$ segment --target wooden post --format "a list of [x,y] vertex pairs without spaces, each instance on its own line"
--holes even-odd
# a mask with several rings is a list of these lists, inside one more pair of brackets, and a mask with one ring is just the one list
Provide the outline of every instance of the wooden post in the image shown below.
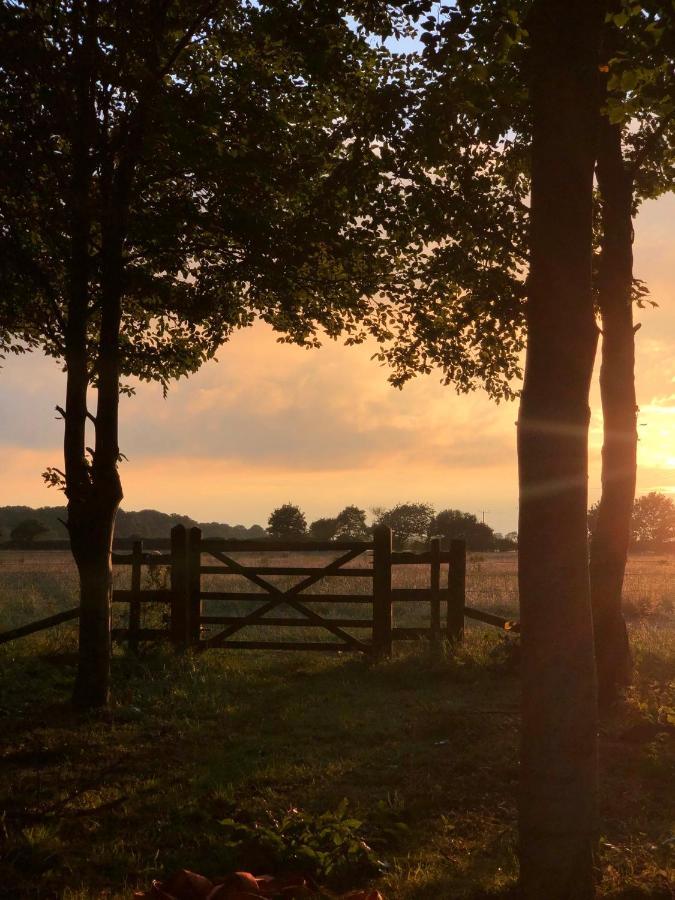
[[176,649],[185,648],[188,642],[187,625],[187,552],[186,530],[183,525],[177,525],[171,531],[171,612],[170,635],[172,643]]
[[433,537],[430,542],[430,553],[431,557],[430,568],[430,587],[431,591],[430,602],[430,632],[431,644],[435,653],[441,650],[441,614],[440,591],[441,563],[441,537]]
[[197,527],[192,527],[187,534],[187,636],[190,644],[196,644],[200,641],[202,604],[201,599],[201,543],[202,531]]
[[128,622],[128,639],[129,647],[134,653],[138,653],[139,635],[141,623],[141,584],[143,553],[143,544],[142,540],[135,540],[132,546],[131,591]]
[[374,656],[381,658],[390,657],[392,650],[392,554],[392,531],[387,525],[377,525],[374,530],[373,565],[373,635],[372,640]]
[[464,613],[466,594],[466,544],[464,540],[456,539],[450,541],[450,556],[448,580],[447,633],[448,641],[457,642],[463,640],[464,628]]

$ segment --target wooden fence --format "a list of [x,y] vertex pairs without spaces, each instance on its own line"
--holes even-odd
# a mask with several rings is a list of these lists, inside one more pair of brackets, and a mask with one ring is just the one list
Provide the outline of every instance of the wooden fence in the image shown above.
[[[440,538],[433,538],[425,552],[393,551],[391,530],[385,526],[375,527],[372,541],[321,542],[312,541],[232,540],[203,537],[200,530],[179,525],[173,528],[167,553],[148,550],[143,541],[132,541],[131,552],[112,552],[113,566],[131,566],[130,588],[113,591],[113,604],[128,604],[128,627],[112,629],[113,640],[127,641],[133,651],[146,641],[170,641],[176,648],[202,651],[215,648],[266,650],[354,651],[384,657],[390,655],[394,641],[427,638],[436,646],[462,641],[465,616],[502,629],[518,631],[518,623],[466,606],[466,546],[463,540],[451,540],[449,550],[442,550]],[[251,553],[261,555],[293,552],[335,554],[334,558],[315,566],[247,564],[233,557]],[[282,638],[287,629],[310,628],[331,636],[332,640],[308,641],[247,639],[242,633],[255,626],[274,627]],[[429,565],[429,588],[394,588],[392,576],[394,566]],[[316,593],[309,589],[332,577],[369,579],[371,593]],[[398,626],[394,620],[394,603],[428,603],[429,622],[419,627]],[[76,608],[0,635],[0,644],[77,617],[80,611]],[[255,605],[250,613],[232,615],[205,614],[204,601]],[[168,588],[143,588],[142,567],[169,568]],[[159,604],[166,610],[166,628],[144,628],[142,611],[148,603]],[[314,608],[318,603],[365,610],[365,614],[321,614]],[[227,590],[227,578],[234,576],[245,579],[256,591]],[[226,578],[223,590],[204,590],[204,576]],[[269,575],[301,578],[286,589],[269,580]],[[448,565],[447,585],[441,585],[443,563]],[[296,615],[279,615],[280,606],[290,608]],[[215,626],[223,626],[216,634],[204,634]],[[352,631],[367,632],[367,637],[356,637]],[[357,561],[366,557],[366,565],[349,565]],[[162,545],[166,542],[152,541],[151,546]]]

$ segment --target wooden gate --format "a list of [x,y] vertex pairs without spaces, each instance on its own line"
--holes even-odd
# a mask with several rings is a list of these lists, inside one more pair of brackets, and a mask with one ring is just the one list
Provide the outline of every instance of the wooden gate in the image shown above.
[[[143,642],[168,640],[178,649],[229,649],[346,651],[389,656],[394,641],[426,638],[439,647],[444,639],[452,643],[462,640],[465,616],[507,631],[519,631],[519,624],[487,612],[466,606],[466,546],[463,540],[452,540],[448,551],[442,551],[440,538],[433,538],[425,552],[392,551],[392,531],[386,526],[375,527],[372,541],[332,542],[204,539],[199,528],[186,530],[181,524],[172,530],[168,554],[166,539],[131,542],[131,553],[113,552],[112,565],[131,568],[130,587],[113,591],[113,603],[128,605],[128,626],[113,628],[112,639],[127,641],[134,651]],[[333,553],[335,558],[315,566],[245,564],[232,556],[250,553],[261,555],[297,552],[307,555]],[[262,626],[275,628],[281,639],[287,629],[310,628],[331,636],[332,641],[247,640],[246,629]],[[80,615],[77,607],[0,634],[0,644],[76,619]],[[406,565],[429,566],[429,588],[393,588],[393,567]],[[395,603],[427,603],[429,624],[410,628],[394,623]],[[368,579],[370,592],[318,593],[309,590],[323,580],[338,577]],[[204,577],[240,577],[257,590],[204,590]],[[212,600],[255,606],[249,614],[214,615],[204,611],[204,602]],[[312,607],[325,604],[355,606],[363,613],[349,616],[342,612],[335,615],[319,613]],[[165,571],[167,585],[143,587],[143,570]],[[158,614],[152,627],[145,626],[144,611],[152,607],[164,610],[165,628],[157,627]],[[290,588],[270,582],[269,576],[300,577]],[[33,549],[68,549],[68,542],[52,542]],[[442,564],[447,564],[447,587],[441,586]],[[215,634],[205,634],[216,625],[223,629]],[[280,614],[285,606],[296,615]],[[365,559],[366,565],[349,565]],[[352,631],[365,632],[365,636],[355,636]]]
[[[442,552],[439,538],[432,539],[429,552],[420,553],[392,551],[392,532],[386,525],[375,528],[372,541],[319,542],[313,541],[244,541],[204,538],[196,527],[185,533],[179,525],[172,533],[174,609],[172,616],[174,641],[201,650],[214,648],[337,651],[352,651],[383,656],[390,655],[393,641],[429,637],[439,645],[445,637],[454,641],[461,639],[465,606],[465,549],[463,541],[454,541],[449,552]],[[245,563],[232,556],[251,553],[270,555],[295,552],[307,555],[333,553],[334,558],[315,566],[285,564]],[[393,616],[394,602],[428,602],[431,613],[430,626],[415,628],[395,627]],[[248,638],[245,630],[260,626],[278,629],[281,638],[287,629],[310,628],[331,636],[331,641],[264,640]],[[395,565],[429,565],[431,588],[392,588],[392,570]],[[321,582],[335,577],[368,579],[371,589],[366,593],[317,593],[310,590]],[[204,589],[204,577],[242,578],[257,591]],[[257,605],[249,614],[205,614],[204,603],[210,601]],[[367,614],[322,614],[312,607],[324,604],[357,606]],[[269,575],[302,578],[290,587],[282,587],[269,580]],[[441,588],[441,564],[449,563],[448,588]],[[218,634],[202,637],[206,628],[224,626]],[[447,604],[446,626],[442,626],[441,605]],[[353,635],[352,631],[366,632],[366,637]],[[179,550],[184,541],[183,565]],[[181,597],[185,597],[183,612],[180,608]],[[349,565],[358,559],[362,565]]]

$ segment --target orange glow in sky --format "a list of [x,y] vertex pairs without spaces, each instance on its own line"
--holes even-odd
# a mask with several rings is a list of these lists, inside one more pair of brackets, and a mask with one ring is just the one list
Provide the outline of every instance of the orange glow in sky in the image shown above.
[[[238,334],[219,352],[219,362],[206,365],[196,376],[173,387],[166,401],[157,386],[139,385],[136,398],[122,398],[121,449],[130,459],[122,467],[126,509],[152,508],[189,514],[197,519],[264,525],[271,509],[285,501],[298,502],[310,519],[332,514],[351,502],[367,509],[409,500],[423,500],[441,508],[456,507],[481,515],[500,532],[517,527],[517,479],[515,449],[516,404],[495,405],[480,393],[458,396],[433,375],[418,378],[400,392],[386,384],[386,371],[370,359],[373,347],[347,348],[332,342],[318,352],[277,344],[269,327],[259,325]],[[672,351],[675,338],[675,198],[671,196],[647,204],[636,222],[635,273],[647,282],[660,308],[635,311],[642,327],[637,334],[637,389],[640,408],[638,493],[656,490],[675,492],[675,364]],[[57,505],[64,496],[43,486],[39,474],[48,465],[60,465],[62,433],[53,408],[64,399],[64,377],[55,362],[30,356],[8,359],[0,373],[0,413],[4,422],[0,504]],[[598,499],[602,423],[597,385],[592,396],[590,499]]]

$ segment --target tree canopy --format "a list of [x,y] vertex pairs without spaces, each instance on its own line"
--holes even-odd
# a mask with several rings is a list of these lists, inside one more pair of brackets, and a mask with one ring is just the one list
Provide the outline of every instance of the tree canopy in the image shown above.
[[429,535],[434,516],[434,509],[429,503],[415,502],[400,503],[389,509],[383,510],[376,510],[375,525],[386,525],[392,530],[396,546],[404,546],[412,539],[426,541]]
[[430,527],[432,533],[443,537],[445,544],[454,539],[465,539],[468,550],[490,550],[495,548],[495,532],[489,525],[479,521],[475,515],[457,510],[449,509],[439,512],[434,518]]
[[289,539],[303,537],[307,534],[307,524],[305,516],[298,506],[290,503],[286,503],[274,510],[269,516],[267,531],[271,537],[278,539]]

